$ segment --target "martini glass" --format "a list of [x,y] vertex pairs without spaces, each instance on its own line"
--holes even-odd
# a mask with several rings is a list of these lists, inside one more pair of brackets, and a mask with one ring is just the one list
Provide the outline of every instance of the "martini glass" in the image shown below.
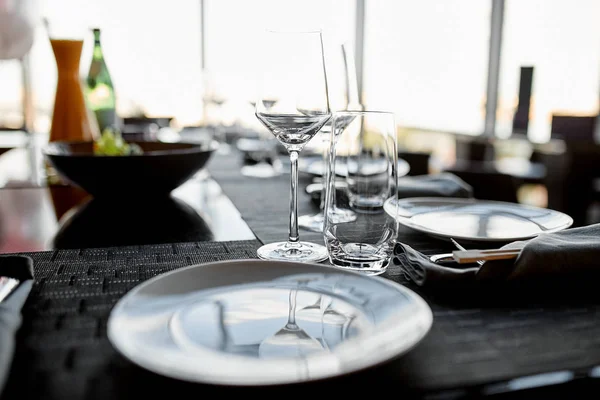
[[287,324],[273,335],[262,342],[259,347],[259,357],[264,358],[289,357],[302,357],[306,355],[324,350],[322,343],[312,337],[305,331],[296,324],[296,300],[298,289],[291,289],[289,296],[289,312]]
[[[257,254],[260,258],[270,260],[306,262],[317,262],[325,260],[328,256],[326,249],[323,245],[300,240],[298,230],[297,200],[298,176],[298,158],[305,145],[318,133],[331,117],[321,31],[305,32],[280,32],[268,31],[262,47],[265,51],[264,57],[263,78],[260,96],[256,103],[255,113],[260,122],[276,137],[289,153],[291,164],[290,206],[288,240],[264,245],[257,250]],[[275,105],[269,101],[274,98],[279,99]]]

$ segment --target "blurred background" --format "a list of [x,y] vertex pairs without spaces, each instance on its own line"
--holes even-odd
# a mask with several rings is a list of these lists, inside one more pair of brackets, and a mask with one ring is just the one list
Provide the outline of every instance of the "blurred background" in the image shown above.
[[[201,29],[201,0],[163,2],[100,0],[38,0],[32,3],[38,16],[78,28],[97,27],[102,29],[103,50],[118,94],[117,111],[124,116],[144,113],[149,116],[169,116],[182,126],[203,121],[203,92],[207,83],[204,74],[210,74],[214,84],[226,103],[223,118],[227,123],[253,124],[255,118],[247,102],[253,95],[256,72],[254,67],[260,35],[269,25],[322,27],[326,40],[332,43],[362,40],[364,48],[362,96],[367,108],[391,109],[396,112],[399,125],[410,128],[479,135],[484,132],[492,0],[427,0],[416,2],[408,0],[365,1],[363,35],[357,38],[356,0],[314,0],[292,1],[266,0],[204,0],[206,26]],[[535,142],[549,141],[552,114],[563,113],[577,115],[598,113],[600,90],[600,2],[593,0],[506,0],[504,10],[495,133],[501,137],[510,136],[519,93],[520,66],[535,67],[528,138]],[[48,130],[56,83],[55,61],[43,26],[38,18],[33,48],[29,52],[36,130]],[[21,127],[22,81],[18,62],[0,62],[0,126]],[[87,74],[93,41],[85,41],[81,74]]]
[[[427,168],[410,170],[425,173],[444,169],[459,173],[478,168],[476,164],[465,166],[459,162],[496,162],[494,171],[520,178],[517,201],[560,209],[566,200],[548,194],[553,184],[561,195],[569,180],[549,172],[547,158],[578,148],[569,141],[597,142],[599,137],[600,77],[600,2],[596,0],[306,0],[184,0],[164,2],[101,0],[20,0],[29,8],[34,29],[33,46],[26,56],[18,60],[0,60],[0,135],[8,137],[16,132],[47,132],[50,127],[56,84],[56,65],[43,20],[86,36],[81,63],[81,77],[88,75],[94,44],[91,28],[101,29],[103,54],[115,89],[117,114],[122,118],[162,118],[160,127],[176,132],[187,127],[217,125],[238,133],[260,129],[253,110],[261,35],[266,28],[323,29],[326,52],[346,42],[354,49],[361,101],[366,109],[392,110],[396,115],[399,141],[408,162],[423,154]],[[585,167],[572,166],[569,158],[559,172],[567,170],[578,176]],[[595,184],[591,175],[584,194],[592,201]],[[596,156],[588,159],[588,169],[599,169]]]

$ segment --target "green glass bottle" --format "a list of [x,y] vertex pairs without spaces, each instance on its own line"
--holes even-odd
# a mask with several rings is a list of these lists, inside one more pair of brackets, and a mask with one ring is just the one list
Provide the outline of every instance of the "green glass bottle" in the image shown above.
[[111,77],[104,58],[100,38],[100,28],[93,29],[94,37],[94,46],[92,59],[87,79],[86,94],[88,106],[95,115],[97,120],[99,130],[101,134],[107,128],[120,129],[120,125],[116,110],[116,97]]

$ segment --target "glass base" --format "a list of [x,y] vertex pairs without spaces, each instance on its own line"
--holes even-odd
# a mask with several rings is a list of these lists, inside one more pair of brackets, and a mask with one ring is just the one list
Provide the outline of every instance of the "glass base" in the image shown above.
[[391,255],[383,254],[380,248],[371,244],[359,243],[348,243],[341,246],[337,245],[332,245],[329,254],[329,260],[331,264],[342,269],[351,270],[367,275],[379,275],[386,271],[390,261]]
[[[322,211],[317,214],[300,216],[298,219],[298,226],[305,229],[315,232],[323,232],[324,215]],[[335,209],[331,215],[332,222],[338,224],[338,223],[351,222],[356,220],[357,216],[353,211],[339,208],[335,208]]]
[[324,246],[308,242],[299,242],[280,242],[268,244],[261,247],[256,251],[259,258],[267,260],[292,261],[297,262],[319,262],[328,258],[327,250]]

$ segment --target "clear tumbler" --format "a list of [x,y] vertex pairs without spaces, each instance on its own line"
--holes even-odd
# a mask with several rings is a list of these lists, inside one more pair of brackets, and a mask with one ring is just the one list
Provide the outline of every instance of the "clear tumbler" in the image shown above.
[[[377,275],[385,272],[389,263],[397,240],[398,226],[396,209],[388,206],[384,211],[384,203],[390,198],[396,198],[398,194],[397,167],[398,163],[395,121],[393,113],[378,111],[343,111],[334,114],[329,152],[325,212],[324,237],[330,261],[334,266],[357,271],[370,275]],[[335,203],[356,213],[357,219],[350,221],[341,221],[335,216]],[[335,176],[342,175],[346,182],[342,191],[335,189]]]

